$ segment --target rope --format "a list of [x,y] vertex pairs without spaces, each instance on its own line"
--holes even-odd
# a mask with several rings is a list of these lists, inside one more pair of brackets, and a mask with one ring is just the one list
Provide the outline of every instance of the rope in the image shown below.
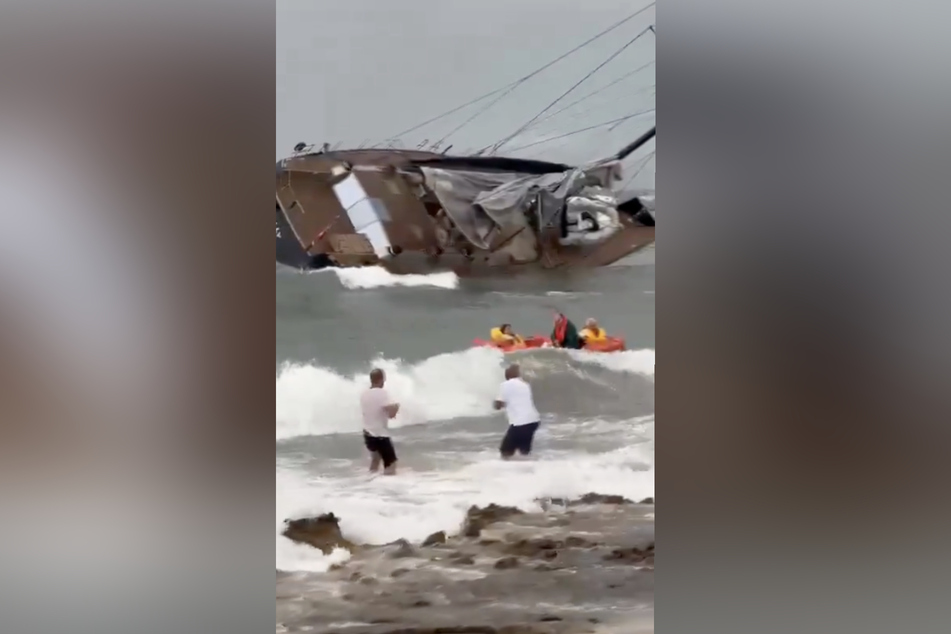
[[655,1],[631,14],[548,63],[514,82],[492,91],[461,105],[387,138],[388,140],[398,138],[465,108],[500,92],[506,91],[507,94],[523,83],[598,39],[621,26],[655,5]]
[[656,111],[653,107],[652,109],[637,112],[625,116],[576,130],[553,137],[530,143],[513,149],[512,152],[518,151],[541,144],[545,143],[602,127],[614,124],[645,114]]
[[648,154],[642,161],[640,166],[637,169],[625,182],[619,190],[623,192],[629,185],[639,173],[640,173],[644,170],[651,160],[655,158],[656,153],[656,149]]
[[[536,121],[534,125],[537,125],[573,107],[595,95],[600,93],[617,84],[625,79],[634,75],[656,63],[655,61],[651,61],[624,75],[604,86],[596,90],[589,93],[583,97],[560,109]],[[645,89],[641,89],[638,92]]]
[[520,127],[514,132],[495,144],[492,148],[492,152],[497,152],[500,148],[526,129],[553,106],[579,86],[639,39],[641,37],[651,30],[649,27],[642,31],[600,64],[581,79],[527,122]]

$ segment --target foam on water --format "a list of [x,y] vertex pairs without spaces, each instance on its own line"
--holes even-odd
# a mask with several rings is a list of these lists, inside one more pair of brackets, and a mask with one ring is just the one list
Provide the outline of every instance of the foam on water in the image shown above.
[[[401,412],[393,424],[393,428],[469,416],[484,416],[492,413],[491,404],[498,390],[505,354],[490,348],[471,348],[466,350],[438,355],[414,364],[393,360],[379,359],[371,365],[384,369],[387,375],[387,389],[401,405]],[[280,441],[299,436],[358,432],[359,410],[359,395],[367,384],[366,371],[350,376],[344,376],[328,368],[310,364],[289,364],[281,367],[276,380],[276,439]],[[617,353],[568,352],[572,359],[590,365],[597,365],[612,371],[636,373],[652,378],[654,371],[654,350],[636,350]],[[536,354],[559,355],[565,351],[547,350]]]
[[[334,512],[340,519],[343,533],[358,543],[383,544],[402,538],[416,542],[439,530],[458,531],[468,506],[492,503],[511,505],[527,510],[538,508],[536,499],[548,497],[576,497],[591,491],[637,499],[654,495],[653,442],[653,415],[625,420],[594,420],[551,427],[551,434],[608,435],[617,440],[610,451],[592,452],[583,448],[544,452],[532,460],[501,462],[493,446],[454,453],[452,467],[419,471],[407,464],[395,478],[369,476],[362,460],[346,465],[333,476],[305,470],[290,459],[279,460],[277,475],[276,551],[279,570],[324,572],[329,566],[350,556],[345,550],[325,555],[310,547],[295,544],[280,535],[284,519]],[[381,359],[372,364],[387,371],[387,388],[403,406],[392,427],[490,414],[506,355],[488,348],[476,348],[438,355],[417,363]],[[359,431],[358,395],[367,386],[365,371],[348,377],[316,364],[288,364],[277,375],[277,440]],[[653,349],[607,354],[549,350],[526,353],[525,368],[545,368],[558,373],[571,369],[566,359],[620,373],[638,373],[652,378],[654,369]],[[542,443],[549,430],[542,428]]]
[[428,274],[418,274],[396,275],[379,266],[369,266],[367,267],[343,268],[333,268],[325,269],[319,272],[332,271],[338,278],[344,287],[350,289],[366,289],[401,286],[410,287],[432,287],[451,290],[457,288],[459,284],[459,277],[453,272],[443,272]]
[[[405,468],[397,477],[370,477],[363,470],[364,464],[355,465],[353,475],[345,478],[326,478],[279,466],[277,473],[277,556],[279,569],[321,571],[347,556],[344,552],[326,556],[314,549],[295,545],[279,534],[284,519],[332,512],[341,519],[341,532],[358,543],[385,544],[401,538],[418,542],[435,531],[458,532],[468,506],[492,503],[515,506],[527,510],[538,510],[538,499],[550,497],[576,497],[592,491],[638,499],[654,495],[653,440],[643,441],[643,426],[639,426],[638,444],[630,444],[606,453],[574,453],[523,461],[501,462],[492,450],[458,455],[459,468],[452,471],[413,471]],[[626,435],[633,426],[630,421],[614,422],[620,444],[634,437]],[[653,422],[648,429],[652,437]]]
[[618,372],[634,373],[654,378],[655,351],[651,349],[631,350],[613,353],[598,353],[581,350],[573,350],[567,351],[574,360],[587,364],[596,365]]
[[280,570],[291,571],[325,572],[331,565],[343,562],[350,558],[350,552],[345,549],[336,549],[328,555],[324,555],[321,551],[306,545],[296,543],[280,535],[285,518],[300,516],[299,510],[313,493],[312,488],[300,477],[282,477],[280,469],[278,473],[276,502],[277,520],[276,568]]

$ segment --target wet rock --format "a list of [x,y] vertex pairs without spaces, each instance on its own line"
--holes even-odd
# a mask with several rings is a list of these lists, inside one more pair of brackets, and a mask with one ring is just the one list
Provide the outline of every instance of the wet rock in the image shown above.
[[563,542],[545,538],[539,538],[537,539],[521,539],[513,543],[506,546],[505,550],[508,554],[529,557],[536,557],[542,555],[545,551],[554,552],[556,548],[563,547]]
[[584,547],[588,546],[593,545],[583,538],[578,536],[571,535],[566,538],[564,543],[566,547],[575,548]]
[[[482,531],[477,539],[448,536],[446,542],[425,548],[415,539],[411,547],[401,541],[381,546],[360,546],[343,571],[332,573],[322,582],[312,573],[295,573],[290,579],[278,580],[278,621],[285,623],[288,633],[310,629],[343,634],[343,629],[329,628],[330,623],[363,622],[353,633],[367,634],[586,634],[604,626],[588,620],[592,613],[562,613],[558,607],[537,605],[542,599],[560,603],[570,599],[583,605],[608,601],[623,611],[650,601],[653,596],[653,518],[644,514],[652,509],[637,504],[617,506],[574,504],[569,508],[545,513],[506,513],[472,514],[475,521],[503,521]],[[369,625],[369,618],[395,618],[397,623]],[[414,551],[416,558],[392,559],[393,552],[408,555]],[[511,609],[512,604],[524,606],[521,611]]]
[[655,503],[653,497],[647,497],[640,501],[640,505],[641,504],[653,505]]
[[386,630],[385,634],[550,634],[550,629],[541,629],[537,626],[533,626],[529,624],[511,624],[498,627],[487,625],[465,625],[430,627],[422,627],[416,626],[404,627],[394,630]]
[[632,563],[646,563],[653,564],[654,556],[654,545],[653,543],[642,549],[635,547],[614,549],[602,558],[606,561],[616,561]]
[[512,516],[523,514],[522,510],[512,507],[507,507],[494,504],[490,504],[482,508],[475,506],[470,507],[467,512],[462,531],[463,535],[467,537],[478,537],[481,533],[482,529],[491,524],[502,521]]
[[304,518],[292,520],[286,520],[282,535],[295,542],[309,545],[320,550],[325,554],[329,554],[336,548],[343,548],[354,551],[354,544],[342,536],[339,526],[339,519],[332,513],[327,513],[314,518]]
[[509,569],[517,567],[519,565],[519,561],[517,557],[513,557],[504,557],[498,560],[494,564],[494,569]]
[[422,542],[422,546],[426,547],[445,543],[447,539],[446,535],[444,531],[439,531],[430,535]]
[[515,624],[503,626],[495,630],[495,634],[546,634],[552,631],[548,629],[542,629],[526,624]]
[[590,492],[576,499],[560,498],[554,498],[540,499],[536,500],[541,506],[543,510],[548,510],[553,507],[567,507],[583,505],[606,504],[616,505],[627,504],[633,504],[633,501],[620,495],[609,495]]
[[633,501],[618,495],[607,495],[595,493],[589,493],[584,495],[575,502],[578,504],[611,504],[615,505],[626,504],[633,504]]
[[387,556],[394,559],[418,556],[416,549],[407,541],[403,539],[401,539],[388,545]]

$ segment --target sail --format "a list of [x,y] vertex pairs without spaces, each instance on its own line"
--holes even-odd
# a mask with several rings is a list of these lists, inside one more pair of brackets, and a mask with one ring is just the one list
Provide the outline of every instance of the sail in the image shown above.
[[488,249],[491,235],[499,229],[521,228],[527,225],[530,212],[540,193],[544,193],[546,213],[545,226],[555,224],[557,212],[564,209],[568,197],[586,197],[584,188],[594,185],[609,188],[617,173],[617,163],[612,161],[600,161],[585,167],[541,175],[512,172],[498,172],[450,169],[420,166],[426,185],[434,194],[460,232],[477,248]]

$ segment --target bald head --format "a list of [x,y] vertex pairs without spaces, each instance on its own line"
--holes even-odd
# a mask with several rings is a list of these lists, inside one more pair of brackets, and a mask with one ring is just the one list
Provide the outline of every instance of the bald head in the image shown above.
[[505,376],[506,380],[520,377],[520,366],[517,364],[510,364],[505,370]]
[[378,368],[373,368],[369,375],[371,386],[376,387],[382,387],[385,381],[385,374],[383,370]]

